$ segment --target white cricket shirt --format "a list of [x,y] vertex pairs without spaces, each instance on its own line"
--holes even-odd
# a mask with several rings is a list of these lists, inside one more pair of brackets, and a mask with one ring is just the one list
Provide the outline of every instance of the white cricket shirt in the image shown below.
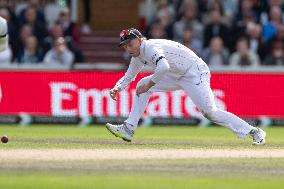
[[127,71],[123,77],[116,83],[116,86],[124,90],[128,86],[130,82],[134,80],[136,76],[142,69],[146,65],[147,65],[155,69],[155,71],[151,80],[156,83],[162,79],[165,74],[169,74],[177,78],[183,76],[192,65],[197,64],[199,58],[193,51],[181,44],[170,40],[160,39],[151,39],[147,40],[143,40],[140,47],[140,55],[137,57],[132,57]]

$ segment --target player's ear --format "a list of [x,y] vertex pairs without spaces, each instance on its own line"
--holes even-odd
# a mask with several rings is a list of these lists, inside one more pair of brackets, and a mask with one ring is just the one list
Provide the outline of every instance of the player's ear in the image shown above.
[[141,44],[143,39],[142,38],[138,38],[139,42],[140,46]]

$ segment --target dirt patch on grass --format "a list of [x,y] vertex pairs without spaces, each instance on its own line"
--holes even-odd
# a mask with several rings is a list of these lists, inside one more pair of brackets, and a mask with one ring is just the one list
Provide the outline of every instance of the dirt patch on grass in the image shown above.
[[55,161],[78,160],[90,160],[127,159],[131,160],[144,159],[188,159],[221,158],[284,158],[284,149],[255,149],[237,150],[215,149],[29,149],[14,149],[10,150],[4,149],[0,149],[0,160],[38,160]]

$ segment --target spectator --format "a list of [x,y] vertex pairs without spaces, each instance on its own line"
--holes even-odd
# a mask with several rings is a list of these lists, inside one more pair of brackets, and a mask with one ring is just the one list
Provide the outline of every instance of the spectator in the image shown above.
[[232,38],[230,48],[231,51],[235,51],[235,49],[236,43],[238,39],[245,36],[246,26],[250,23],[256,23],[258,22],[258,18],[256,13],[253,8],[254,2],[251,0],[243,0],[239,2],[239,9],[234,18],[235,18],[232,24],[231,31]]
[[[60,37],[64,37],[64,33],[62,28],[60,24],[57,24],[53,25],[50,31],[50,35],[45,38],[44,41],[44,52],[46,52],[51,49],[55,39],[59,38]],[[74,53],[74,61],[77,62],[84,62],[84,57],[82,51],[74,46],[73,42],[71,37],[65,37],[64,39],[66,44],[70,50]]]
[[166,38],[169,39],[173,39],[173,25],[172,18],[174,18],[170,15],[169,11],[165,10],[160,10],[157,14],[157,19],[160,24],[161,24],[164,29],[166,33]]
[[230,44],[226,44],[229,42],[229,36],[228,27],[224,24],[222,22],[222,18],[221,13],[217,10],[212,10],[210,15],[211,19],[211,22],[205,27],[204,36],[204,47],[208,47],[209,43],[213,37],[219,37],[224,41],[226,46]]
[[267,0],[263,2],[262,3],[262,13],[267,20],[268,17],[268,13],[269,15],[270,8],[275,6],[280,7],[282,11],[284,10],[283,1],[284,0]]
[[268,23],[263,26],[263,34],[262,32],[263,37],[266,42],[272,39],[276,36],[278,31],[280,27],[283,27],[282,20],[282,11],[280,7],[274,6],[270,8],[270,19]]
[[[20,36],[16,39],[16,44],[18,44],[14,47],[13,52],[14,56],[17,56],[15,55],[19,54],[20,50],[24,48],[24,43],[25,39],[33,35],[32,28],[30,25],[23,25],[20,32]],[[15,58],[17,57],[13,57]]]
[[184,45],[194,51],[197,55],[201,55],[202,51],[202,43],[199,39],[195,38],[193,38],[193,31],[191,26],[189,25],[188,27],[187,25],[183,33],[183,42],[182,40],[183,45]]
[[170,17],[174,17],[175,13],[175,11],[172,5],[170,3],[169,5],[169,0],[157,0],[157,5],[155,6],[157,6],[156,10],[157,14],[155,15],[157,15],[161,12],[167,12],[167,13]]
[[252,14],[256,15],[256,14],[253,9],[253,1],[251,0],[241,0],[240,3],[240,5],[239,10],[235,16],[235,20],[234,23],[237,24],[238,22],[242,22],[242,21],[246,15],[250,15]]
[[198,0],[197,2],[196,0],[198,12],[198,18],[200,18],[205,14],[206,14],[210,6],[209,4],[213,2],[212,1],[204,0]]
[[15,8],[13,4],[10,0],[1,0],[0,3],[0,7],[2,8],[6,8],[4,9],[8,10],[10,19],[10,22],[18,28],[19,24],[18,18],[14,10]]
[[223,42],[221,38],[219,37],[215,37],[211,39],[210,43],[210,47],[205,49],[202,56],[204,61],[210,66],[219,66],[228,65],[229,51],[223,46]]
[[210,4],[209,2],[209,10],[212,10],[210,11],[214,10],[219,12],[221,16],[224,16],[224,11],[223,4],[221,0],[213,0],[213,2],[212,0]]
[[43,40],[48,34],[47,30],[45,26],[42,22],[38,21],[36,15],[36,9],[31,7],[29,7],[25,12],[25,14],[26,24],[30,25],[32,28],[33,33],[37,38],[40,43],[41,44]]
[[268,46],[263,42],[261,32],[262,32],[262,28],[260,24],[256,24],[252,22],[248,24],[246,28],[246,34],[248,38],[249,50],[255,53],[259,54],[260,58],[263,59],[266,54],[268,51],[269,50],[265,47]]
[[259,58],[257,54],[250,51],[249,50],[248,45],[248,41],[244,38],[242,38],[237,41],[237,51],[232,54],[230,58],[230,65],[235,66],[250,66],[254,67],[259,65]]
[[[181,7],[183,7],[185,3],[184,0],[176,0],[172,2],[174,3],[174,8],[176,15],[175,13],[176,17],[175,15],[175,20],[180,20],[182,17],[183,12],[183,8]],[[200,1],[197,1],[198,3],[197,8],[198,6],[198,11],[202,11],[200,10],[199,9],[199,4],[204,5],[204,4],[198,2]],[[203,1],[207,2],[207,0],[200,0],[202,3]]]
[[149,34],[149,38],[154,39],[163,39],[167,38],[166,34],[166,30],[165,32],[163,25],[162,27],[162,24],[156,22],[156,23],[153,24],[150,29]]
[[19,63],[23,63],[34,64],[42,62],[43,56],[43,52],[38,46],[37,38],[34,36],[30,36],[26,38],[24,42],[24,48],[22,48],[17,56],[17,62]]
[[75,44],[76,46],[79,42],[80,38],[80,29],[77,25],[77,24],[71,21],[70,13],[68,8],[67,8],[60,10],[58,22],[62,27],[64,32],[64,36],[67,37],[71,37],[73,41]]
[[46,21],[45,17],[44,12],[40,7],[41,7],[40,5],[40,1],[38,0],[28,0],[27,3],[27,7],[25,8],[20,12],[19,21],[21,25],[28,22],[26,19],[25,14],[26,16],[26,11],[30,8],[34,9],[36,13],[36,20],[40,22],[41,22],[41,24],[45,25],[46,23]]
[[198,38],[199,40],[203,41],[203,25],[197,20],[196,16],[197,12],[197,8],[196,3],[195,1],[184,1],[184,6],[182,6],[183,10],[183,15],[182,19],[174,24],[173,29],[174,36],[174,40],[178,41],[182,41],[183,36],[183,32],[186,26],[191,25],[193,32],[193,36],[194,38]]
[[273,47],[272,53],[268,55],[267,56],[264,61],[263,64],[264,65],[280,65],[284,66],[284,55],[283,46],[283,42],[279,40],[275,41],[274,41],[273,45],[272,49]]
[[230,18],[228,19],[231,20],[236,14],[238,10],[237,10],[238,8],[239,0],[231,0],[229,1],[222,1],[224,9],[225,15]]
[[65,41],[63,37],[60,37],[55,40],[55,41],[52,49],[48,51],[44,58],[44,62],[47,66],[48,65],[55,67],[62,67],[69,68],[71,67],[73,63],[74,57],[73,53],[68,49],[65,43]]
[[231,45],[229,47],[231,51],[235,51],[236,44],[238,39],[242,38],[246,36],[246,30],[248,25],[252,24],[256,24],[257,22],[257,18],[255,13],[254,12],[250,12],[243,15],[243,20],[240,21],[236,23],[232,26],[230,34],[231,34]]

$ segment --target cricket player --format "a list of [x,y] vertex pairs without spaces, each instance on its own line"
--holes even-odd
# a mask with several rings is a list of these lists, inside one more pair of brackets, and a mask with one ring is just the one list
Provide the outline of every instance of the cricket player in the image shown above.
[[5,19],[1,17],[0,18],[0,52],[1,52],[7,49],[8,45],[8,32],[7,23]]
[[155,70],[152,75],[143,78],[137,83],[136,94],[128,119],[121,125],[106,124],[107,129],[116,136],[121,138],[126,141],[131,141],[139,120],[143,114],[151,94],[157,92],[179,90],[184,90],[194,103],[201,111],[204,116],[210,120],[229,129],[242,139],[248,135],[252,137],[254,145],[261,145],[265,144],[266,133],[261,129],[252,126],[232,113],[218,109],[214,100],[213,92],[210,87],[210,71],[206,63],[191,50],[183,45],[173,41],[162,39],[145,39],[137,29],[132,28],[124,30],[120,33],[120,42],[119,46],[123,47],[132,57],[128,70],[125,74],[110,91],[110,95],[115,101],[117,93],[126,88],[135,78],[145,65],[151,66]]

